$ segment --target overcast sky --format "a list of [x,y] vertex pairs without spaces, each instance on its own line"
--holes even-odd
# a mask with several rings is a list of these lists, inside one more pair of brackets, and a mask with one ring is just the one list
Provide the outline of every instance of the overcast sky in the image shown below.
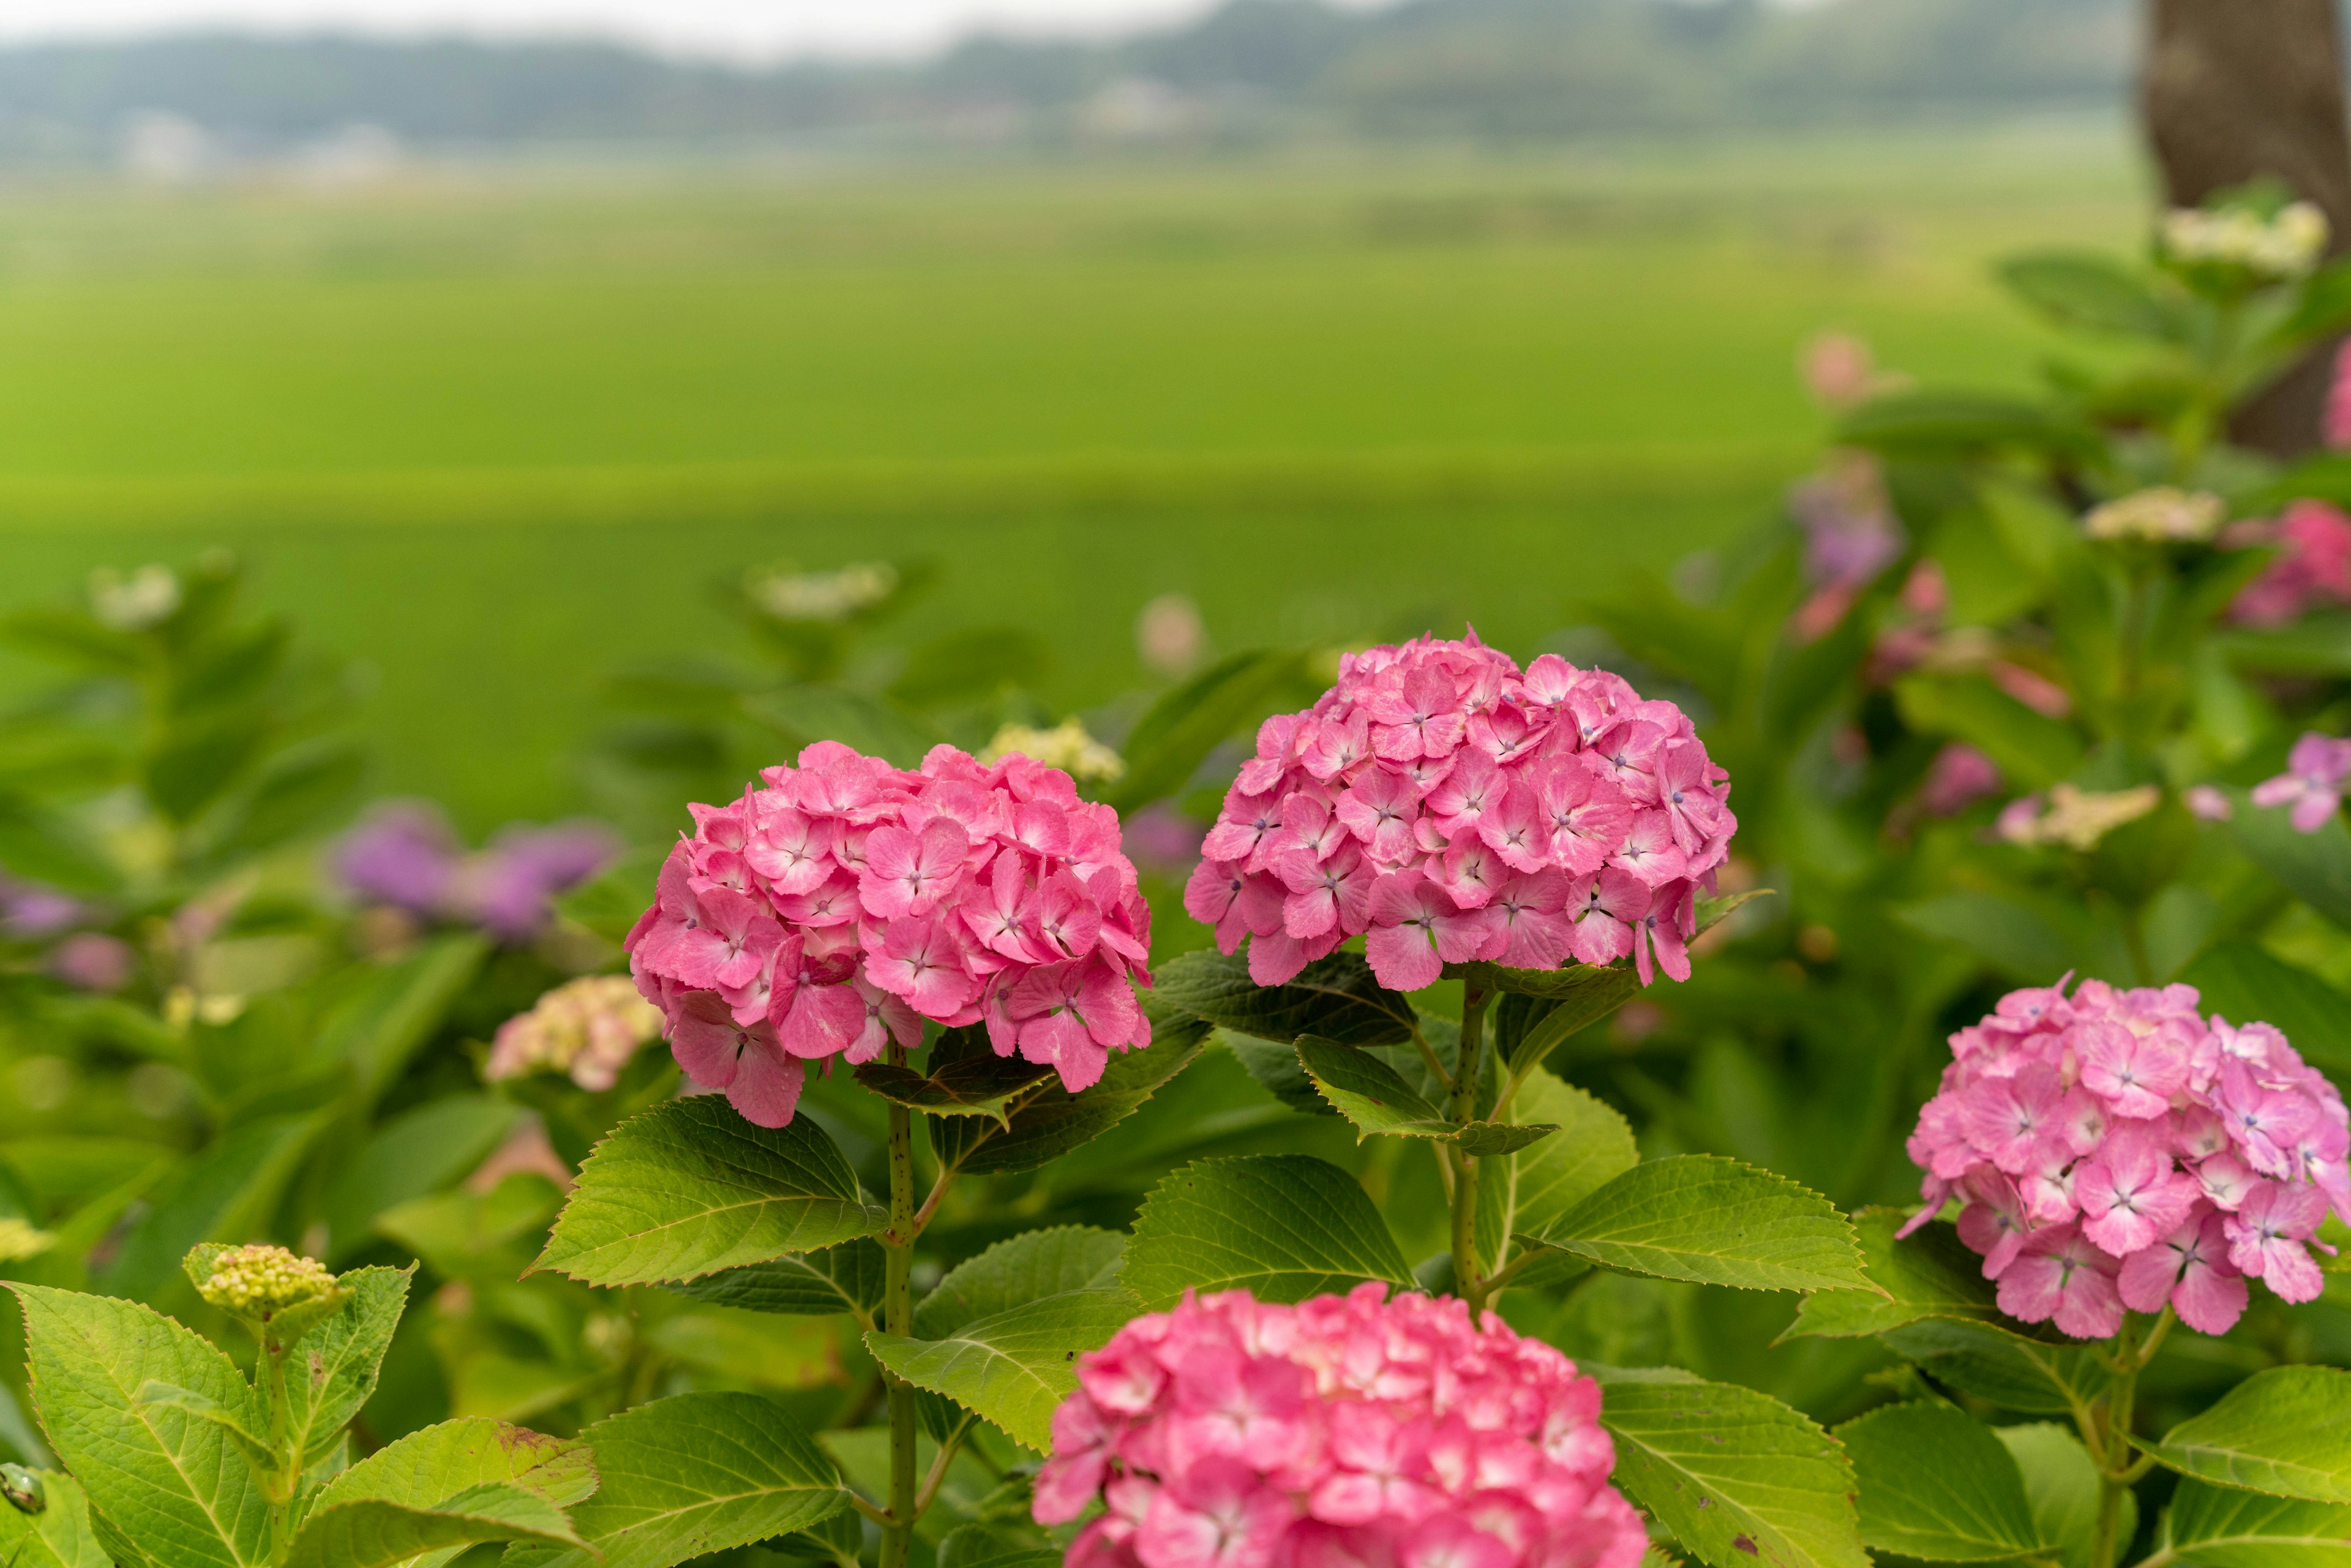
[[394,33],[457,32],[493,36],[600,35],[632,39],[675,51],[765,59],[789,54],[901,55],[924,51],[985,26],[1029,32],[1107,33],[1207,10],[1213,0],[0,0],[0,42],[112,37],[207,26],[288,30],[336,27]]

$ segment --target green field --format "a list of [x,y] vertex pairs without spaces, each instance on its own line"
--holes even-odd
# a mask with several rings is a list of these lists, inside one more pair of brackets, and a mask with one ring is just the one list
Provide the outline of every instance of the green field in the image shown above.
[[2042,341],[1988,284],[1989,259],[2035,242],[2126,243],[2138,220],[2137,168],[2112,131],[2045,128],[1469,160],[1425,154],[1207,164],[899,170],[440,170],[360,193],[253,184],[194,191],[22,184],[0,192],[0,599],[67,592],[87,570],[230,543],[255,559],[263,595],[372,667],[386,787],[444,796],[475,825],[572,806],[561,758],[596,716],[596,678],[618,660],[723,642],[706,585],[748,561],[929,554],[947,568],[938,623],[1019,621],[1043,628],[1061,654],[1047,695],[1072,707],[1103,701],[1141,679],[1127,630],[1140,603],[1171,589],[1197,598],[1221,646],[1280,636],[1348,637],[1475,620],[1490,637],[1524,646],[1627,563],[1660,565],[1760,516],[1821,433],[1792,372],[1795,345],[1825,325],[1864,332],[1890,364],[1938,379],[2016,383]]

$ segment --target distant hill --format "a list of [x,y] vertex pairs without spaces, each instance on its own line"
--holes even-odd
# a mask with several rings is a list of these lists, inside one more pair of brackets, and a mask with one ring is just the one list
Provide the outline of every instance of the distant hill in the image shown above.
[[1535,141],[1599,134],[1984,117],[2116,107],[2129,79],[2137,14],[2134,0],[1831,0],[1798,8],[1755,0],[1413,0],[1383,11],[1333,10],[1314,0],[1235,0],[1191,25],[1103,43],[976,37],[919,65],[792,64],[762,70],[678,62],[617,46],[201,35],[0,50],[0,160],[74,165],[137,155],[276,156],[367,125],[416,150],[707,145],[1061,145],[1092,141],[1252,142],[1311,135]]

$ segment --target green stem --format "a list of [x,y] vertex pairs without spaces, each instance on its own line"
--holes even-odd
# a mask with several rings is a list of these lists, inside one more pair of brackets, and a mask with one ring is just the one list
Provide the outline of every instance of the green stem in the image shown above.
[[2115,1568],[2126,1542],[2118,1540],[2124,1499],[2129,1491],[2132,1458],[2130,1442],[2137,1379],[2144,1363],[2136,1314],[2126,1312],[2117,1338],[2103,1422],[2103,1433],[2085,1432],[2095,1439],[2090,1448],[2099,1471],[2099,1498],[2088,1559],[2088,1568]]
[[[1479,1161],[1453,1145],[1456,1174],[1452,1195],[1451,1248],[1456,1279],[1456,1293],[1468,1302],[1474,1316],[1483,1312],[1487,1290],[1475,1237]],[[1448,1106],[1449,1119],[1461,1124],[1475,1119],[1483,1046],[1483,1017],[1487,1003],[1486,991],[1473,981],[1465,981],[1460,1042]]]
[[268,1439],[283,1468],[277,1476],[264,1478],[264,1490],[270,1504],[270,1538],[272,1561],[277,1560],[290,1545],[294,1524],[293,1512],[303,1456],[295,1449],[291,1436],[291,1416],[285,1375],[288,1346],[280,1343],[273,1333],[264,1329],[256,1334],[259,1345],[258,1370],[266,1406]]
[[[911,1336],[911,1267],[917,1233],[913,1164],[913,1111],[893,1101],[888,1107],[888,1158],[890,1186],[890,1226],[883,1237],[886,1259],[883,1330],[893,1335]],[[890,1437],[890,1478],[886,1522],[882,1530],[880,1568],[906,1568],[917,1506],[916,1473],[918,1427],[915,1389],[884,1371]],[[904,1051],[893,1047],[889,1055],[893,1065],[904,1065]]]

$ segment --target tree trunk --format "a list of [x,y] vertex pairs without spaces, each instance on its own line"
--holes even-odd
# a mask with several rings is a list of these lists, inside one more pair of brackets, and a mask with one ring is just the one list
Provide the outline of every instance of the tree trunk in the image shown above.
[[[2214,193],[2263,176],[2274,177],[2323,209],[2331,225],[2330,256],[2351,248],[2351,131],[2347,131],[2341,38],[2335,0],[2150,0],[2142,96],[2146,127],[2171,204],[2192,206]],[[2283,456],[2301,453],[2319,444],[2334,344],[2323,345],[2241,411],[2231,427],[2236,440]]]

